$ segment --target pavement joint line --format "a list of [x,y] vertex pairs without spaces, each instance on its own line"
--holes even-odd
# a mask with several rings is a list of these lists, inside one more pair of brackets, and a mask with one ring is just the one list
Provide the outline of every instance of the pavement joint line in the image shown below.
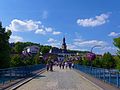
[[36,77],[38,76],[36,75],[39,75],[46,71],[45,67],[44,69],[40,70],[40,72],[39,72],[34,76],[20,83],[14,87],[9,90],[16,90],[16,89],[30,81]]
[[89,82],[100,89],[101,90],[105,90],[99,86],[88,79],[83,76],[84,75],[79,74],[81,78],[82,78]]

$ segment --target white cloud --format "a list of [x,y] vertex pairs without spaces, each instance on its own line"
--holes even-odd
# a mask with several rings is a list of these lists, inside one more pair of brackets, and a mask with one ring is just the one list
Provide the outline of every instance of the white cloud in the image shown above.
[[92,27],[99,26],[106,23],[108,21],[109,15],[110,14],[102,14],[99,16],[95,16],[95,18],[82,19],[78,19],[77,22],[78,25],[85,27]]
[[84,41],[82,39],[78,38],[79,39],[74,39],[75,42],[79,42]]
[[58,35],[62,33],[58,31],[53,31],[53,35]]
[[89,46],[99,45],[103,46],[107,45],[107,43],[103,41],[93,40],[87,40],[89,41],[84,40],[82,41],[75,41],[74,44],[78,46],[86,46],[91,47]]
[[72,44],[67,44],[67,48],[69,49],[73,49],[77,48],[76,45]]
[[120,35],[120,33],[112,32],[107,36],[113,36],[114,37]]
[[56,43],[49,43],[44,45],[49,45],[53,47],[58,47],[59,49],[61,44],[58,42],[54,42]]
[[48,42],[52,43],[58,41],[52,38],[50,38],[49,37]]
[[53,30],[53,28],[49,27],[44,29],[47,31],[45,32],[52,32]]
[[12,20],[10,25],[5,28],[12,30],[13,31],[19,32],[18,31],[22,32],[23,31],[32,31],[38,29],[38,24],[42,24],[41,23],[40,21],[37,22],[32,20],[24,21],[16,19]]
[[104,47],[101,49],[106,51],[107,50],[111,51],[109,50],[117,50],[117,48],[109,46],[105,47]]
[[16,42],[21,41],[22,43],[23,39],[23,38],[19,36],[13,35],[11,35],[10,38],[10,42]]
[[53,28],[51,27],[47,27],[42,24],[41,21],[34,21],[32,20],[24,21],[16,19],[12,20],[9,26],[5,26],[7,27],[5,28],[15,32],[21,32],[30,31],[34,31],[35,34],[40,34],[44,35],[48,34],[59,35],[61,32],[53,30]]
[[42,29],[38,29],[34,32],[37,34],[39,34],[46,35],[46,31]]

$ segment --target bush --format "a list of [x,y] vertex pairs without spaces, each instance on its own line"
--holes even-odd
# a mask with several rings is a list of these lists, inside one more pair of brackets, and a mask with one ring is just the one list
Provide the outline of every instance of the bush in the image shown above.
[[12,67],[24,66],[23,60],[21,58],[19,54],[11,56],[11,60],[10,65]]
[[106,54],[105,52],[102,58],[102,67],[104,68],[111,69],[109,68],[114,68],[115,64],[115,61],[112,55],[108,52]]

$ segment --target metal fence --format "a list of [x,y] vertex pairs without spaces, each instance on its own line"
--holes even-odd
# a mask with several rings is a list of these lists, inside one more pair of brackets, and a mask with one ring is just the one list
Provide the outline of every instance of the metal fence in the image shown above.
[[23,79],[27,78],[37,73],[37,71],[41,70],[41,69],[45,68],[45,65],[41,64],[37,65],[33,65],[20,67],[9,68],[5,69],[0,69],[0,89],[4,87],[8,87],[7,86],[11,84],[9,83],[13,83],[14,81],[14,83],[22,79]]
[[75,65],[75,69],[79,70],[87,74],[93,75],[92,76],[104,81],[105,82],[109,83],[116,86],[120,88],[120,72],[118,70],[112,69],[106,69],[93,67],[89,66],[79,65]]

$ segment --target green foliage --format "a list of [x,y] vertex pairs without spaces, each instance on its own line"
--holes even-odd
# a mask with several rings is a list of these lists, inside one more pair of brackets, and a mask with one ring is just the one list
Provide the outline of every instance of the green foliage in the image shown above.
[[28,42],[18,42],[14,44],[16,45],[12,48],[15,50],[12,50],[19,54],[21,54],[24,48],[28,46],[35,45],[39,46],[40,48],[40,45],[36,43]]
[[19,54],[14,54],[16,55],[11,55],[11,61],[10,66],[13,67],[25,66],[30,65],[34,65],[35,64],[34,57],[27,57],[29,56],[23,57]]
[[82,64],[82,60],[75,60],[74,63],[76,64],[80,64],[81,65]]
[[119,70],[120,70],[120,58],[117,56],[114,57],[115,61],[115,68]]
[[116,38],[114,38],[114,40],[113,44],[118,48],[118,52],[117,53],[120,58],[120,37]]
[[2,23],[0,21],[0,68],[4,68],[9,67],[9,62],[10,64],[9,60],[10,62],[10,51],[9,40],[11,33],[10,29],[9,31],[8,29],[6,33],[5,28],[2,27]]
[[115,65],[115,61],[112,55],[108,52],[106,54],[105,52],[102,58],[102,67],[105,68],[109,69],[114,67]]
[[49,52],[52,47],[50,46],[41,46],[40,50],[42,53],[44,55]]
[[98,68],[102,67],[102,62],[101,57],[97,56],[95,60],[94,60],[92,64],[93,64],[94,67],[98,67]]
[[39,58],[40,54],[38,52],[34,57],[35,64],[40,64],[40,56]]
[[17,42],[15,45],[14,49],[15,51],[16,52],[20,54],[21,54],[24,48],[24,44],[21,42]]
[[85,57],[82,61],[82,64],[87,66],[90,65],[89,59],[88,61]]
[[22,60],[20,55],[18,54],[11,56],[11,60],[10,65],[12,67],[24,66],[23,60]]
[[114,40],[113,44],[118,48],[117,52],[117,56],[114,57],[115,61],[115,68],[120,70],[120,37],[116,38],[114,38]]

